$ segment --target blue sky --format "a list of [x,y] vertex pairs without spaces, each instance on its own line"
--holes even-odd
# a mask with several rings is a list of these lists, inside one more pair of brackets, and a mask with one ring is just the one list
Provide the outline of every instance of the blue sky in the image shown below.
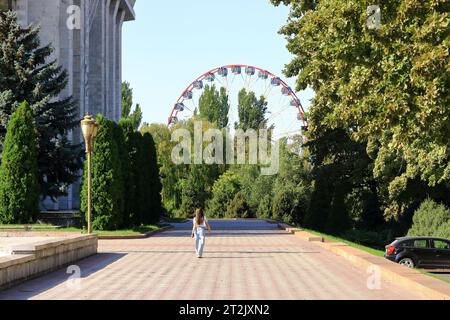
[[[282,73],[284,66],[292,57],[286,48],[286,40],[277,32],[286,22],[289,10],[285,6],[275,7],[266,0],[199,0],[187,1],[183,0],[161,1],[137,0],[135,8],[137,16],[136,21],[125,23],[123,31],[123,80],[129,81],[134,91],[134,99],[143,109],[145,123],[166,122],[172,106],[186,87],[201,74],[215,67],[230,64],[248,64],[263,68],[280,76],[294,88],[296,79],[287,79]],[[311,92],[303,92],[298,94],[304,105],[308,106]]]

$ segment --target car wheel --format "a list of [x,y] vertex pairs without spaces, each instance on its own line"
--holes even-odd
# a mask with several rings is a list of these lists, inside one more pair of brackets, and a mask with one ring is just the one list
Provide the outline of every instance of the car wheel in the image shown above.
[[414,268],[415,266],[415,265],[414,261],[410,258],[404,258],[399,261],[399,264],[405,266],[409,268]]

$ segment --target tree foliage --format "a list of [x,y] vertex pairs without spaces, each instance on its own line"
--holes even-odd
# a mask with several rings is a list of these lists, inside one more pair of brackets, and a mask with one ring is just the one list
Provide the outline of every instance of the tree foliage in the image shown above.
[[0,172],[0,223],[7,224],[11,224],[30,223],[38,211],[39,192],[37,158],[38,155],[36,146],[37,140],[36,129],[34,125],[33,113],[27,103],[22,103],[12,115],[10,119],[6,136],[3,147],[3,151]]
[[150,133],[144,133],[141,138],[142,165],[141,170],[139,187],[141,191],[140,193],[141,211],[141,224],[153,224],[158,223],[162,212],[161,192],[162,186],[159,174],[159,170],[155,144],[153,138]]
[[251,218],[251,216],[250,209],[245,196],[244,195],[241,191],[240,191],[235,194],[234,198],[230,201],[227,207],[226,216],[228,218],[235,218],[242,219]]
[[239,92],[238,97],[238,112],[239,122],[235,124],[235,127],[241,129],[245,131],[249,129],[253,129],[255,130],[266,127],[267,119],[266,121],[267,105],[267,101],[263,96],[258,99],[253,91],[248,91],[244,88]]
[[216,125],[220,128],[225,128],[228,124],[229,120],[228,115],[230,107],[226,90],[224,87],[221,87],[219,91],[216,89],[215,85],[210,86],[206,85],[201,96],[199,100],[199,107],[200,117]]
[[4,141],[6,132],[11,116],[23,101],[27,101],[33,113],[35,123],[37,130],[37,138],[39,183],[42,196],[54,198],[66,194],[67,187],[78,180],[78,172],[82,165],[82,148],[69,142],[68,135],[79,123],[77,106],[70,97],[59,98],[66,86],[68,81],[67,73],[51,57],[53,50],[49,45],[41,46],[39,38],[39,27],[33,26],[22,28],[17,21],[17,16],[15,12],[0,12],[0,144]]
[[437,203],[430,199],[426,199],[421,205],[414,214],[412,226],[408,233],[408,236],[422,236],[441,237],[445,238],[450,239],[450,208],[449,208],[442,204]]
[[226,171],[214,184],[212,190],[212,197],[208,204],[206,213],[209,217],[213,217],[222,218],[226,217],[228,207],[231,202],[239,191],[240,187],[240,181],[238,176],[234,173],[230,171]]
[[[126,192],[123,181],[121,158],[117,142],[115,138],[115,123],[107,119],[100,114],[96,119],[99,124],[98,134],[95,143],[95,148],[92,160],[92,194],[93,192],[92,203],[93,227],[96,230],[115,230],[120,229],[124,222],[123,211],[123,198]],[[86,177],[83,181],[81,194],[82,198],[81,203],[81,211],[85,216],[87,212],[87,180]]]
[[380,3],[382,21],[380,29],[372,29],[368,26],[367,6],[374,4],[370,1],[350,0],[323,0],[317,1],[295,0],[272,0],[275,5],[283,3],[291,6],[290,20],[281,31],[288,39],[288,48],[295,58],[286,66],[286,76],[297,76],[297,89],[312,88],[316,94],[309,112],[309,136],[310,140],[319,139],[331,130],[340,129],[345,131],[351,139],[367,146],[367,152],[374,161],[373,175],[385,185],[381,187],[385,214],[388,218],[398,218],[416,206],[414,189],[424,185],[431,195],[434,188],[445,189],[447,196],[450,184],[449,93],[449,1],[391,0]]
[[133,130],[138,130],[142,122],[143,114],[141,109],[140,104],[136,104],[135,109],[133,110],[133,90],[129,82],[125,81],[122,84],[122,118],[130,120],[132,124]]

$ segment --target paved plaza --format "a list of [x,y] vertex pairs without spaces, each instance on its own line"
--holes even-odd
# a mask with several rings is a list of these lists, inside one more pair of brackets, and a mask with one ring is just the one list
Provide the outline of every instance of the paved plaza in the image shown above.
[[280,299],[285,300],[318,299],[423,299],[419,292],[409,292],[402,287],[382,279],[378,288],[373,288],[373,283],[367,271],[354,266],[346,260],[314,244],[279,229],[273,224],[256,220],[245,221],[210,221],[214,231],[207,239],[204,259],[195,258],[194,240],[190,238],[191,223],[174,224],[175,228],[147,239],[135,240],[99,240],[99,254],[78,262],[82,276],[78,282],[68,278],[72,275],[67,273],[66,269],[57,271],[22,284],[9,290],[0,293],[0,299],[132,299],[157,300],[190,299],[213,300],[223,299],[268,300]]

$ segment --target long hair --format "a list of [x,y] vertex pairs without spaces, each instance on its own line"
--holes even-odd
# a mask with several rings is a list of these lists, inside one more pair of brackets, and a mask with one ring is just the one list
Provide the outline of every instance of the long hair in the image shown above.
[[197,208],[196,211],[196,215],[195,220],[197,225],[199,225],[203,224],[204,220],[204,216],[203,209],[201,208]]

